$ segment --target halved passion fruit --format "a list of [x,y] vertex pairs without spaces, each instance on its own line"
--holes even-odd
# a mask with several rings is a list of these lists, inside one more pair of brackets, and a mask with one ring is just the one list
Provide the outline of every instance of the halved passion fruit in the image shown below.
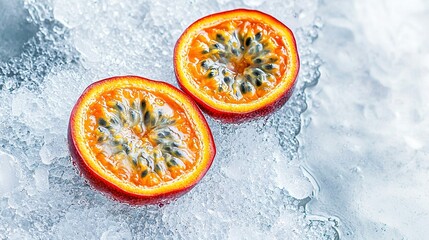
[[174,53],[174,61],[176,76],[182,89],[194,98],[204,110],[213,116],[231,122],[235,122],[267,114],[283,105],[291,95],[299,69],[299,59],[293,34],[289,28],[271,16],[261,12],[252,10],[240,9],[213,14],[198,20],[185,30],[177,42]]
[[119,200],[134,204],[157,204],[174,199],[191,189],[205,174],[211,165],[215,155],[215,147],[211,132],[203,115],[191,99],[174,87],[168,84],[133,76],[125,76],[107,79],[94,83],[87,88],[79,99],[72,112],[69,125],[69,145],[73,160],[92,186],[110,195]]

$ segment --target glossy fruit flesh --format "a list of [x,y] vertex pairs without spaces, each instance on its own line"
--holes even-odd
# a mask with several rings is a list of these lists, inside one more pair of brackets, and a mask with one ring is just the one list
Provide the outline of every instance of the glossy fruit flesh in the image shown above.
[[74,109],[70,125],[71,145],[75,147],[72,151],[77,151],[76,157],[93,173],[89,178],[99,177],[123,191],[143,200],[154,197],[186,189],[192,186],[202,177],[209,167],[214,156],[214,146],[210,131],[203,117],[196,106],[183,94],[169,85],[136,77],[119,77],[98,82],[87,89]]
[[260,12],[248,10],[236,10],[227,12],[215,14],[199,20],[188,28],[178,41],[175,52],[175,59],[176,75],[182,87],[210,112],[245,114],[256,111],[279,101],[283,95],[288,94],[294,84],[299,65],[298,57],[294,39],[290,30],[278,21],[267,15]]
[[287,58],[280,53],[285,51],[285,46],[276,39],[271,36],[273,31],[269,26],[264,26],[257,22],[249,21],[244,22],[236,21],[224,22],[202,32],[191,42],[191,46],[197,46],[190,49],[189,54],[189,59],[198,59],[198,62],[188,62],[188,68],[194,76],[202,76],[195,80],[206,93],[215,93],[211,97],[230,103],[250,102],[265,95],[280,83],[278,78],[285,72]]

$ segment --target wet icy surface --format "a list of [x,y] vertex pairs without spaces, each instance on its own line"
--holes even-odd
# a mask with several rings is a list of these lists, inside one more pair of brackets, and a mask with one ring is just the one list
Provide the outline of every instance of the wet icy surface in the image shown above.
[[[28,0],[12,2],[0,0],[0,174],[0,239],[339,239],[420,239],[428,235],[429,209],[428,115],[429,63],[428,33],[423,23],[428,22],[429,5],[423,0],[403,1],[306,1],[260,0],[176,1],[173,7],[170,1],[43,1]],[[208,118],[218,149],[214,164],[204,179],[188,194],[166,206],[133,207],[116,202],[91,189],[79,175],[71,163],[67,147],[66,134],[70,110],[85,87],[97,80],[115,75],[135,74],[176,84],[173,71],[172,54],[175,42],[186,27],[198,18],[211,13],[241,7],[258,9],[277,17],[296,33],[301,60],[301,69],[296,90],[290,101],[279,111],[267,118],[240,125],[223,124]]]

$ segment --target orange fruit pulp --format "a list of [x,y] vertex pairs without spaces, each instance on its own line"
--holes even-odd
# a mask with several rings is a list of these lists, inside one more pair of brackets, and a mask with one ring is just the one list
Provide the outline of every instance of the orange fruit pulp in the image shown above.
[[[128,199],[143,203],[150,202],[155,202],[172,193],[178,193],[188,190],[200,180],[210,166],[215,154],[215,147],[210,130],[204,118],[198,108],[187,96],[168,84],[131,76],[107,79],[91,85],[84,93],[76,105],[72,113],[69,130],[69,138],[72,154],[83,172],[91,182],[105,192],[115,193],[119,192],[123,195],[129,195]],[[117,194],[112,194],[118,198]]]

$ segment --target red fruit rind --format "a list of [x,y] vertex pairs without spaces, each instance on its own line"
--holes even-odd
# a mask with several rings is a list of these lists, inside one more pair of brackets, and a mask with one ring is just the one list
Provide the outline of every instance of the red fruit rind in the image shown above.
[[[69,147],[73,161],[80,171],[89,182],[91,186],[103,192],[117,200],[131,204],[160,204],[171,201],[187,192],[195,186],[207,172],[211,165],[215,156],[216,152],[214,141],[210,129],[204,117],[198,107],[192,100],[179,90],[167,83],[155,81],[135,76],[112,77],[92,84],[85,90],[77,102],[72,111],[69,123],[68,134]],[[159,92],[169,96],[173,100],[180,104],[187,113],[189,117],[188,118],[196,128],[202,148],[201,159],[196,159],[197,163],[191,171],[178,178],[168,182],[152,187],[137,186],[128,182],[125,182],[103,168],[95,156],[86,142],[86,130],[83,122],[86,116],[89,105],[95,101],[100,94],[106,91],[117,88],[128,88],[126,87],[139,88],[143,91],[150,89],[153,92]]]
[[[240,122],[257,117],[266,115],[274,111],[283,105],[288,100],[292,93],[295,84],[299,69],[299,58],[295,39],[291,30],[282,23],[273,17],[259,11],[243,9],[237,9],[229,11],[217,13],[207,16],[198,20],[188,27],[177,41],[174,52],[174,64],[176,77],[182,90],[191,96],[199,105],[203,110],[212,116],[227,122]],[[191,43],[200,32],[216,26],[228,21],[234,22],[249,21],[253,23],[261,23],[261,26],[268,26],[278,35],[274,36],[285,46],[285,58],[287,62],[284,73],[279,82],[268,94],[250,102],[232,103],[222,101],[204,92],[196,82],[196,79],[200,76],[194,76],[188,68],[188,64],[196,59],[190,59],[188,54],[191,50]]]

